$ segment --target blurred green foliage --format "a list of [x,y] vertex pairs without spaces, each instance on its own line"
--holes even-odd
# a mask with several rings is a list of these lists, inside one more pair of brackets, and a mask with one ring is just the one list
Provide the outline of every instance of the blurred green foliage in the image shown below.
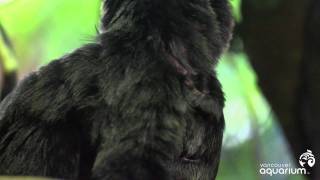
[[236,22],[240,22],[242,18],[241,11],[241,4],[242,0],[230,0],[230,3],[233,11],[233,15],[235,19]]
[[90,2],[86,0],[69,1],[61,0],[48,1],[38,0],[13,0],[0,6],[0,21],[4,25],[16,48],[20,66],[23,70],[27,71],[34,66],[46,64],[51,60],[59,57],[84,43],[91,41],[96,33],[96,29],[98,23],[100,4],[100,0],[90,0]]
[[18,66],[16,59],[14,55],[12,47],[10,47],[8,40],[4,30],[0,23],[0,60],[2,61],[3,69],[5,73],[11,73],[11,72],[16,70]]

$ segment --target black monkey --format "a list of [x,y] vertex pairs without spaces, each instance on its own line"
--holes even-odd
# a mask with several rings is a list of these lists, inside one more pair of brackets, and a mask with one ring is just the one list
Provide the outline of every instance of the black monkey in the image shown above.
[[51,63],[25,78],[11,94],[1,103],[0,118],[0,175],[21,175],[44,176],[70,179],[145,180],[165,180],[169,179],[184,180],[194,179],[203,180],[211,180],[215,178],[218,167],[224,124],[223,112],[224,100],[223,93],[214,71],[215,66],[220,55],[227,46],[231,36],[232,22],[227,0],[106,0],[103,5],[102,29],[95,43],[89,44]]

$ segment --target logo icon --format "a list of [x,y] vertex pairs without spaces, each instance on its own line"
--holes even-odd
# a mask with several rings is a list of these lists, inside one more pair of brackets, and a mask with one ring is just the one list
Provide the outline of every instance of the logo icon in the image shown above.
[[315,164],[315,159],[314,155],[313,155],[311,150],[306,150],[308,151],[304,153],[300,156],[299,161],[299,162],[302,167],[305,167],[307,164],[310,168],[313,167]]

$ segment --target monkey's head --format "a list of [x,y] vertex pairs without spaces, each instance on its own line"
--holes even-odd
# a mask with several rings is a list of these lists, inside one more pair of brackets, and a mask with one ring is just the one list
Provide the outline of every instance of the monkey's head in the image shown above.
[[[102,32],[121,31],[126,31],[127,34],[136,33],[136,36],[161,43],[158,47],[160,51],[167,53],[172,64],[178,68],[182,68],[183,73],[196,73],[199,71],[203,71],[215,65],[223,50],[227,48],[231,37],[233,27],[233,23],[228,2],[228,0],[105,0],[103,4]],[[198,62],[201,58],[201,63]]]

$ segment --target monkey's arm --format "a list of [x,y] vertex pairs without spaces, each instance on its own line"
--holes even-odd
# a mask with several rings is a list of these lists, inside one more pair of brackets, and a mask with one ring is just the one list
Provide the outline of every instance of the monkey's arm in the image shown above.
[[71,120],[67,118],[71,105],[70,95],[60,80],[59,69],[60,65],[57,61],[40,71],[31,75],[22,82],[1,104],[0,127],[0,174],[5,175],[21,175],[44,176],[72,178],[77,174],[77,166],[79,159],[79,139],[80,134]]
[[[89,52],[99,54],[88,47],[84,47],[59,60],[54,61],[47,66],[42,68],[37,72],[33,73],[21,82],[18,86],[0,105],[0,175],[17,175],[46,176],[60,178],[76,179],[81,172],[79,164],[81,160],[80,153],[80,146],[83,141],[80,122],[74,112],[76,105],[73,101],[74,94],[73,89],[87,85],[75,83],[74,88],[72,84],[76,78],[71,74],[82,74],[80,68],[83,62],[82,59],[95,59]],[[78,94],[82,90],[77,90]]]

